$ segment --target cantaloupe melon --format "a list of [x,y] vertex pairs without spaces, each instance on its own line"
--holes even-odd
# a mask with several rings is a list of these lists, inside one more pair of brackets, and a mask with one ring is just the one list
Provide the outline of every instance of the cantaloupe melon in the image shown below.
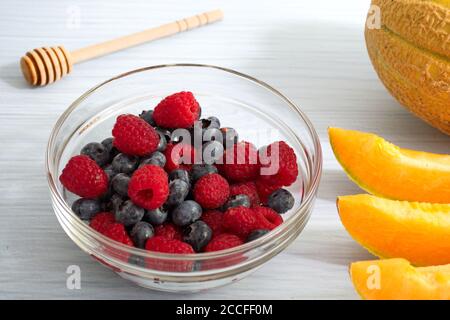
[[329,136],[331,145],[336,157],[349,176],[354,181],[362,188],[370,193],[392,199],[414,201],[438,203],[450,203],[450,156],[410,150],[400,148],[388,142],[375,134],[337,128],[329,128]]
[[[398,101],[422,119],[450,135],[450,0],[373,0],[372,4],[380,9],[381,17],[381,25],[380,29],[367,23],[365,32],[366,44],[370,58],[379,77],[390,92]],[[371,10],[367,19],[371,19],[376,12]]]
[[339,214],[344,227],[355,240],[372,253],[381,258],[405,258],[415,265],[422,266],[450,264],[450,204],[435,204],[390,200],[366,194],[361,195],[345,196],[338,197],[337,204]]
[[351,279],[356,290],[361,297],[365,299],[376,300],[450,300],[450,265],[446,265],[415,268],[406,260],[402,259],[388,259],[384,260],[364,261],[352,263],[350,267],[350,271]]

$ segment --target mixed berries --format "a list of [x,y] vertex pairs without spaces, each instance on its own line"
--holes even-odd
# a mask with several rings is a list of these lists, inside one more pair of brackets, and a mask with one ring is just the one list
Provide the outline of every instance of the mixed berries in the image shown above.
[[293,208],[295,200],[291,193],[285,188],[293,184],[298,177],[297,158],[292,148],[283,141],[275,142],[258,150],[254,144],[240,140],[236,130],[229,127],[222,127],[219,119],[212,116],[200,120],[201,107],[191,92],[179,92],[165,98],[152,110],[147,110],[138,115],[125,114],[118,116],[110,137],[100,142],[90,142],[82,148],[80,154],[71,158],[62,171],[60,181],[67,190],[81,197],[72,204],[72,211],[99,233],[123,244],[158,252],[181,254],[225,250],[259,238],[283,223],[282,215]]

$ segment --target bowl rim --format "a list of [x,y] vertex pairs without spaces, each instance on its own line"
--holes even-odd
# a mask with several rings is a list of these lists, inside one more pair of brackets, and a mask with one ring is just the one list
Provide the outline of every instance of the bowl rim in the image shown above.
[[[83,231],[96,240],[106,244],[115,250],[119,250],[132,255],[139,256],[143,258],[154,258],[168,260],[184,260],[189,261],[206,260],[218,258],[224,258],[249,251],[262,246],[276,240],[278,235],[293,226],[297,220],[292,218],[299,215],[314,199],[319,186],[322,172],[322,151],[319,137],[312,123],[306,115],[297,105],[278,90],[265,82],[244,73],[239,72],[232,69],[209,64],[187,63],[175,63],[171,64],[162,64],[139,68],[117,75],[90,88],[74,101],[70,105],[61,115],[56,122],[52,130],[47,144],[45,165],[47,180],[51,193],[55,199],[64,209],[64,214],[69,214]],[[97,90],[111,82],[137,73],[159,69],[168,68],[181,68],[186,67],[210,69],[218,70],[245,79],[266,89],[280,98],[300,117],[305,124],[311,137],[316,154],[313,163],[313,172],[311,172],[311,181],[300,206],[287,221],[265,235],[251,242],[243,244],[239,246],[224,250],[214,252],[187,254],[173,254],[154,252],[126,245],[111,239],[105,236],[91,228],[85,223],[74,213],[57,188],[57,184],[51,170],[53,167],[51,150],[55,139],[65,121],[71,113],[79,104],[90,96]],[[131,263],[121,261],[121,263],[129,264]],[[160,271],[151,269],[143,268],[147,270]],[[60,179],[56,176],[56,180]]]

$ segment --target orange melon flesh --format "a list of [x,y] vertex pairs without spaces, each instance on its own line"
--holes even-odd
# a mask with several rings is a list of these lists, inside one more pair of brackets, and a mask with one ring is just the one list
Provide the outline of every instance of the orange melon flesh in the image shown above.
[[338,197],[337,204],[339,214],[344,227],[355,240],[372,253],[381,258],[405,258],[415,265],[423,266],[449,264],[450,260],[450,204],[436,204],[389,200],[366,194]]
[[393,259],[355,262],[350,265],[350,274],[353,285],[360,296],[365,299],[374,300],[450,300],[450,265],[415,268],[406,260],[398,258]]
[[338,128],[329,128],[329,137],[332,148],[337,159],[352,180],[362,188],[370,193],[388,198],[400,200],[440,203],[450,203],[450,156],[410,150],[400,148],[388,142],[382,138],[374,134]]

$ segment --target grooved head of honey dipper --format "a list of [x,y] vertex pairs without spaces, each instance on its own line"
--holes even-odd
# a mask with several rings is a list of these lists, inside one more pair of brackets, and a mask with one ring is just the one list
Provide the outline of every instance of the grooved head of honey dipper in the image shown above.
[[57,81],[72,70],[72,59],[69,52],[63,46],[57,46],[55,47],[46,47],[34,49],[26,53],[27,54],[20,59],[20,66],[25,79],[31,86],[43,86]]

